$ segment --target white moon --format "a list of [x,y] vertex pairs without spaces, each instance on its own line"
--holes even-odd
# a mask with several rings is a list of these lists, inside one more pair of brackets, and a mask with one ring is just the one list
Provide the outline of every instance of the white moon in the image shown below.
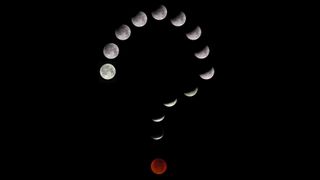
[[110,43],[106,45],[105,46],[103,49],[103,53],[105,57],[109,59],[113,59],[117,57],[119,54],[119,49],[117,45],[113,43]]
[[210,70],[202,74],[200,74],[200,77],[205,80],[208,80],[212,78],[215,72],[213,66]]
[[195,88],[194,90],[184,93],[185,96],[190,97],[194,97],[192,96],[196,95],[197,91],[198,93],[198,88]]
[[200,27],[198,25],[194,30],[188,33],[186,33],[187,38],[190,40],[196,40],[200,38],[202,32]]
[[206,45],[203,49],[198,52],[194,53],[194,55],[199,59],[204,59],[209,55],[210,51],[209,47],[207,46]]
[[156,136],[152,136],[152,139],[155,140],[159,140],[163,138],[164,134],[163,133],[160,135]]
[[179,27],[183,25],[184,25],[184,24],[186,21],[186,16],[184,12],[180,12],[177,16],[171,19],[171,22],[174,26]]
[[152,119],[153,122],[160,122],[164,120],[165,116],[166,115],[163,116],[159,118]]
[[115,76],[116,72],[116,71],[115,67],[111,64],[104,64],[100,69],[100,74],[103,79],[109,80],[113,78]]
[[167,15],[167,10],[165,6],[163,5],[162,4],[159,8],[151,13],[153,18],[157,20],[161,20],[165,19],[165,18]]
[[134,26],[139,27],[143,27],[147,22],[147,15],[143,12],[141,11],[136,14],[138,15],[135,15],[135,16],[131,18],[131,20]]
[[164,106],[168,107],[172,107],[177,103],[177,99],[173,100],[173,101],[168,103],[164,103]]
[[129,27],[130,26],[128,26],[124,24],[122,25],[117,29],[115,30],[115,34],[118,39],[121,40],[126,40],[130,37],[131,33],[131,31]]

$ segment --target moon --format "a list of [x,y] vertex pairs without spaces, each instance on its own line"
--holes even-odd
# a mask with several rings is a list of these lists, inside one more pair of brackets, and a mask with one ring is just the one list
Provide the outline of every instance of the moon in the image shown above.
[[177,103],[177,99],[174,100],[168,103],[164,103],[164,106],[168,107],[172,107]]
[[167,164],[165,160],[158,158],[154,159],[151,163],[151,169],[154,174],[160,175],[166,172],[167,168]]
[[116,74],[116,70],[114,66],[111,64],[105,64],[101,66],[100,70],[100,74],[102,78],[106,80],[110,80],[110,79],[114,78],[115,74]]
[[153,18],[157,20],[161,20],[165,19],[165,18],[167,15],[167,10],[165,6],[163,5],[162,4],[159,8],[151,13]]
[[130,26],[128,26],[124,24],[122,25],[117,29],[115,30],[115,34],[118,39],[121,40],[126,40],[130,37],[131,33],[131,31],[129,27]]
[[113,43],[108,43],[103,49],[103,53],[105,57],[109,59],[113,59],[117,57],[119,54],[119,49],[117,45]]
[[200,77],[205,80],[208,80],[212,78],[215,72],[213,66],[210,70],[202,74],[200,74]]
[[184,95],[188,97],[191,97],[195,96],[198,91],[198,90],[197,86],[194,90],[184,93]]
[[164,134],[163,131],[161,134],[152,136],[151,138],[156,141],[157,141],[163,138]]
[[186,16],[184,12],[180,12],[177,16],[171,19],[171,22],[174,26],[179,27],[185,24],[186,20]]
[[199,39],[202,33],[201,29],[198,25],[194,30],[188,33],[186,33],[187,38],[190,40],[195,40]]
[[135,15],[135,16],[131,18],[131,20],[134,26],[138,27],[142,27],[147,23],[147,19],[148,19],[146,14],[144,12],[140,11]]
[[153,122],[160,122],[164,120],[165,116],[166,115],[161,116],[163,117],[152,119]]
[[205,46],[203,49],[198,52],[194,53],[195,57],[197,57],[199,59],[203,59],[207,58],[208,54],[209,56],[210,50],[208,46]]

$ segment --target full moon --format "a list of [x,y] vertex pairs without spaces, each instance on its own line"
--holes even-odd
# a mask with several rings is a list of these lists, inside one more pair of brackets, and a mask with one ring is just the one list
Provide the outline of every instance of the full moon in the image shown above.
[[186,16],[184,12],[180,12],[177,16],[172,19],[171,18],[171,22],[174,26],[179,27],[183,25],[184,25],[184,24],[186,21]]
[[167,10],[165,6],[161,5],[159,8],[151,13],[153,18],[157,20],[161,20],[165,19],[165,18],[167,15]]
[[151,169],[154,174],[160,175],[166,172],[167,168],[167,164],[165,160],[158,158],[154,159],[151,163]]
[[106,80],[110,80],[110,79],[114,78],[115,74],[116,74],[116,70],[114,66],[111,64],[104,64],[100,69],[100,74],[102,78]]
[[128,26],[124,24],[122,25],[117,29],[115,30],[115,34],[118,39],[121,40],[126,40],[130,37],[131,33],[131,31],[129,27],[130,26]]
[[117,57],[119,54],[119,49],[117,45],[113,43],[110,43],[106,45],[105,46],[103,49],[103,53],[105,57],[109,59],[113,59]]
[[143,27],[147,22],[147,15],[143,12],[141,11],[136,14],[138,15],[135,15],[135,16],[131,18],[131,20],[134,26],[139,27]]

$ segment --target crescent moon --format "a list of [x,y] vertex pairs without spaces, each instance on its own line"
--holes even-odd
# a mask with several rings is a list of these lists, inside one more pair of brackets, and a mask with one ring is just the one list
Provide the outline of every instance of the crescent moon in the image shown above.
[[200,74],[200,77],[205,80],[208,80],[212,78],[215,72],[213,66],[210,70],[202,74]]
[[164,106],[168,107],[172,107],[177,103],[177,99],[174,100],[168,103],[164,103]]
[[131,18],[131,20],[134,26],[138,27],[142,27],[147,23],[147,19],[148,19],[146,14],[144,12],[140,11],[135,15],[135,16]]
[[184,93],[185,96],[190,97],[194,97],[192,96],[196,95],[197,91],[198,93],[198,88],[195,88],[194,90]]
[[198,25],[194,30],[188,33],[186,33],[187,38],[190,40],[195,40],[199,39],[202,33],[201,29]]
[[165,116],[165,115],[159,118],[153,119],[151,120],[154,122],[160,122],[164,120]]
[[203,49],[198,52],[194,53],[195,57],[197,57],[199,59],[203,59],[207,58],[210,52],[210,50],[208,46],[205,46]]
[[129,27],[130,26],[128,26],[124,24],[122,25],[117,29],[115,30],[115,34],[118,39],[121,40],[126,40],[130,37],[131,33],[131,31]]
[[171,19],[171,22],[174,26],[179,27],[185,24],[186,20],[186,16],[184,12],[180,12],[177,16]]
[[151,13],[153,18],[157,20],[161,20],[165,19],[165,18],[167,15],[167,8],[163,5],[162,4],[159,8]]
[[163,132],[161,135],[157,136],[152,136],[152,139],[155,140],[159,140],[163,138],[164,134]]

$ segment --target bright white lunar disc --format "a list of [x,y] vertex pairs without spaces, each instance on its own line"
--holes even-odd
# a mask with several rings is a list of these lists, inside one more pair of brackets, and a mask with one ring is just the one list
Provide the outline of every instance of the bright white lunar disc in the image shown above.
[[113,59],[117,57],[119,54],[119,49],[117,45],[113,43],[108,43],[103,49],[103,53],[105,57],[109,59]]
[[116,74],[116,70],[114,66],[111,64],[103,64],[105,65],[101,66],[100,70],[100,74],[103,79],[109,80],[113,78],[114,78],[115,74]]

